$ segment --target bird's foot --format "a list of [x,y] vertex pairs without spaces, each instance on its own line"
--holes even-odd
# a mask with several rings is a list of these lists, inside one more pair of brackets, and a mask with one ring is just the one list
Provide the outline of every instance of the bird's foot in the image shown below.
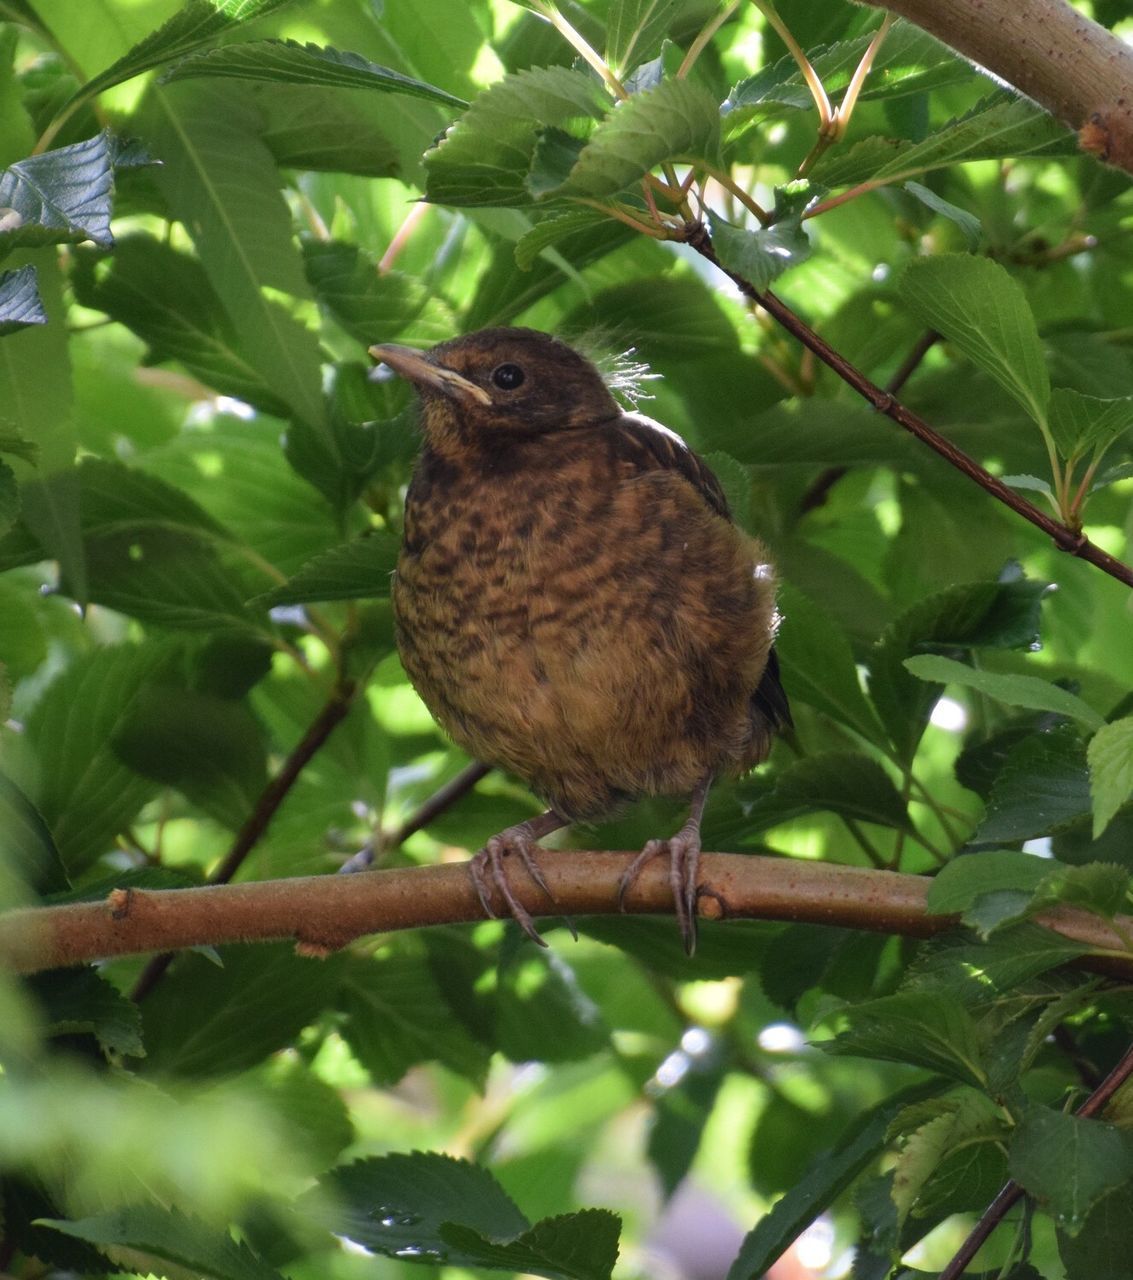
[[548,945],[537,929],[530,914],[517,897],[511,885],[504,859],[512,854],[521,861],[529,876],[552,903],[556,900],[532,854],[538,849],[537,838],[563,824],[561,820],[552,826],[545,824],[549,814],[542,819],[523,822],[507,829],[490,838],[486,844],[469,862],[469,873],[486,916],[497,919],[497,913],[492,904],[492,889],[496,890],[505,902],[509,914],[532,941],[543,947]]
[[670,839],[650,839],[620,879],[618,892],[618,906],[623,912],[625,895],[646,865],[658,856],[669,855],[669,877],[679,926],[686,952],[690,956],[694,955],[697,938],[697,902],[699,895],[698,872],[701,843],[699,824],[690,822]]

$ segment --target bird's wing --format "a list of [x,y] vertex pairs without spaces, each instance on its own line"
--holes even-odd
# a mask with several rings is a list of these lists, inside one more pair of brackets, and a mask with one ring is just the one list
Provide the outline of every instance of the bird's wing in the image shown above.
[[679,435],[652,419],[636,413],[622,413],[611,426],[617,440],[619,454],[624,460],[632,462],[645,471],[662,469],[678,473],[695,488],[712,509],[727,519],[732,519],[727,499],[718,479],[705,462],[686,445]]

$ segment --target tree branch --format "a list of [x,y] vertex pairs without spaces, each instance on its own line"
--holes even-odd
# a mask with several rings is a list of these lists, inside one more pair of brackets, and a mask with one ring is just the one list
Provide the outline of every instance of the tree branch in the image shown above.
[[[177,890],[115,890],[103,901],[17,910],[0,917],[0,966],[21,973],[77,965],[108,957],[204,945],[294,939],[307,954],[322,955],[370,933],[482,920],[483,912],[465,863],[391,869],[350,876],[307,877]],[[765,856],[710,853],[702,856],[702,878],[710,892],[700,900],[701,918],[744,918],[825,924],[914,937],[929,937],[956,926],[956,917],[927,914],[928,879],[907,874]],[[552,904],[519,868],[514,874],[515,894],[533,916],[616,915],[619,879],[637,853],[541,850],[536,859],[556,899]],[[1083,961],[1093,969],[1133,978],[1133,958],[1124,945],[1121,930],[1133,931],[1133,918],[1109,922],[1083,911],[1058,906],[1036,918],[1039,923],[1106,955]],[[630,913],[672,914],[673,904],[667,869],[658,859],[645,868],[626,896]]]
[[[940,1275],[938,1280],[959,1280],[979,1250],[1015,1203],[1025,1194],[1024,1189],[1013,1180],[1005,1184],[960,1248]],[[1076,1112],[1079,1117],[1092,1117],[1101,1113],[1114,1095],[1133,1074],[1133,1044],[1126,1049],[1121,1059]]]
[[869,4],[897,12],[1030,97],[1055,116],[1078,131],[1080,146],[1105,161],[1133,173],[1133,49],[1063,0],[865,0]]
[[1127,586],[1133,587],[1133,568],[1102,550],[1082,533],[1064,526],[1006,485],[887,392],[876,385],[828,344],[780,299],[769,291],[760,293],[751,283],[722,265],[715,254],[707,228],[698,222],[685,226],[685,242],[726,274],[746,296],[756,302],[874,407],[916,437],[993,496],[1048,535],[1060,549],[1091,563]]

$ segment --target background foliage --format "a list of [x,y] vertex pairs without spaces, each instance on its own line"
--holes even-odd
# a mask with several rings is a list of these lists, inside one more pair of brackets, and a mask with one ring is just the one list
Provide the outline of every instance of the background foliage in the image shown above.
[[[697,959],[685,960],[672,921],[587,920],[541,955],[499,923],[376,938],[318,963],[279,945],[183,954],[134,1001],[141,960],[0,981],[0,1268],[10,1273],[337,1277],[504,1272],[593,1277],[671,1276],[829,1274],[934,1275],[1009,1175],[1030,1197],[981,1255],[998,1276],[1123,1277],[1133,1239],[1133,1145],[1127,1092],[1099,1118],[1071,1114],[1133,1037],[1128,987],[1058,965],[1081,952],[1028,920],[1063,900],[1112,916],[1126,906],[1133,861],[1133,650],[1127,588],[1071,556],[864,405],[677,238],[701,184],[720,261],[757,287],[776,290],[878,384],[902,374],[906,401],[967,452],[1126,560],[1133,531],[1133,206],[1126,177],[1080,155],[1065,130],[908,25],[891,26],[853,112],[817,146],[813,99],[782,39],[756,7],[683,0],[601,0],[555,9],[484,1],[0,0],[0,723],[1,904],[103,897],[111,887],[201,884],[237,843],[245,879],[331,872],[369,840],[388,864],[459,857],[537,806],[517,782],[495,775],[402,844],[382,839],[468,762],[441,740],[399,669],[386,599],[415,437],[408,389],[368,377],[368,343],[428,344],[486,324],[528,323],[648,365],[644,409],[682,432],[719,472],[740,520],[772,546],[784,582],[781,657],[799,731],[759,774],[712,795],[704,846],[938,874],[929,904],[968,926],[931,945],[800,924],[705,925]],[[881,16],[847,4],[791,0],[782,17],[837,102]],[[629,850],[680,821],[676,804],[653,802],[575,842]],[[315,745],[265,833],[248,830],[282,761]],[[642,177],[693,177],[688,208]],[[604,58],[606,79],[577,55],[580,39]]]

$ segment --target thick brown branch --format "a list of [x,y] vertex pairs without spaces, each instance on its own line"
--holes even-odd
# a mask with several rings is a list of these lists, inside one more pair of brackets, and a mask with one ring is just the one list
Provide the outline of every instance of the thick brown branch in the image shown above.
[[770,292],[761,293],[742,277],[722,266],[715,254],[707,228],[697,222],[685,227],[685,242],[726,274],[746,296],[759,304],[793,335],[875,408],[912,434],[997,499],[1047,534],[1060,549],[1091,563],[1127,586],[1133,587],[1133,568],[1105,552],[1081,533],[1067,528],[1006,485],[901,403],[892,395],[876,385],[828,344],[779,298]]
[[1021,91],[1078,132],[1081,146],[1104,160],[1133,173],[1133,50],[1099,24],[1074,9],[1066,0],[866,0],[872,4],[899,13]]
[[[121,890],[102,901],[15,911],[0,918],[0,965],[21,973],[74,965],[112,956],[226,943],[294,939],[311,954],[338,948],[367,933],[482,920],[482,909],[464,863],[431,867],[381,870],[352,876],[325,876],[164,891]],[[927,914],[928,880],[907,874],[770,857],[715,853],[703,855],[701,873],[709,893],[701,899],[701,915],[827,924],[914,937],[930,937],[955,925],[955,918]],[[533,916],[616,914],[618,881],[636,854],[629,852],[540,851],[537,860],[556,899],[553,905],[518,869],[514,878],[516,894]],[[1090,965],[1133,978],[1133,955],[1127,954],[1119,930],[1133,930],[1133,920],[1118,920],[1114,927],[1088,912],[1058,907],[1038,918],[1041,923],[1091,948],[1121,954],[1093,959]],[[626,897],[628,912],[671,914],[673,905],[667,870],[658,860],[646,867]]]

